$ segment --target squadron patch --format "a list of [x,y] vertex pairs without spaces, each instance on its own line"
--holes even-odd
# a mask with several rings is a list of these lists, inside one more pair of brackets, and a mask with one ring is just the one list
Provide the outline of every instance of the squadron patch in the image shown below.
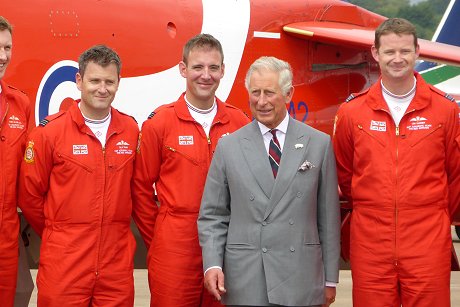
[[27,163],[33,163],[34,161],[34,148],[33,150],[34,143],[33,141],[29,141],[27,146],[25,150],[24,157],[24,161]]

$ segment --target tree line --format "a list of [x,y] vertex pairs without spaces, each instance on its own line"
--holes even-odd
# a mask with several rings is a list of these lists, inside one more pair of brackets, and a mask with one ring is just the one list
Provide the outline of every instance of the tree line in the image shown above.
[[407,19],[415,25],[417,29],[417,33],[420,38],[431,40],[432,37],[439,23],[450,0],[427,0],[412,4],[409,0],[350,0],[349,2],[381,15],[391,18],[392,17],[398,17]]

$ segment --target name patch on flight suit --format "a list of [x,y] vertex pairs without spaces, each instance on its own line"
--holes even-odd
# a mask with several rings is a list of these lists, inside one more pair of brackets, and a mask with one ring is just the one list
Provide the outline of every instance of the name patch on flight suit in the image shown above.
[[114,152],[119,155],[131,155],[133,151],[131,150],[133,149],[129,149],[130,144],[123,140],[122,140],[117,143],[116,142],[116,146],[119,147],[115,149]]
[[9,119],[8,124],[11,129],[24,129],[25,125],[21,122],[19,118],[14,115],[13,115],[9,117]]
[[177,137],[179,138],[179,145],[193,145],[194,143],[193,136],[181,136]]
[[432,128],[432,124],[428,123],[428,119],[420,116],[415,116],[417,117],[412,118],[409,120],[409,124],[407,127],[407,129],[411,131],[424,130],[428,130]]

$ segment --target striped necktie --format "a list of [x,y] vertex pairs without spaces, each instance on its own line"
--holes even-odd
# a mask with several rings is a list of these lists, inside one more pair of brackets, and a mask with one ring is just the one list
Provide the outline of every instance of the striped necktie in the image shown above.
[[274,177],[276,178],[281,158],[281,148],[278,140],[276,136],[276,133],[277,129],[272,129],[270,131],[273,137],[269,145],[269,159]]

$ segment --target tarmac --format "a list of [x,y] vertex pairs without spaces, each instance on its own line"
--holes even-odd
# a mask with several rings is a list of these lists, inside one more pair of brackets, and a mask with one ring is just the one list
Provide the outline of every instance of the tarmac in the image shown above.
[[[134,307],[149,307],[150,295],[148,286],[147,273],[147,269],[134,269],[135,291],[135,300]],[[352,307],[352,298],[351,291],[352,287],[351,270],[340,270],[340,280],[337,289],[337,294],[335,303],[330,306],[343,307]],[[451,272],[451,307],[460,307],[460,271],[455,272]],[[460,257],[460,241],[452,227],[452,235],[455,247],[458,257]],[[30,300],[29,307],[36,307],[36,287],[35,287]],[[34,281],[35,282],[37,270],[30,270]]]

